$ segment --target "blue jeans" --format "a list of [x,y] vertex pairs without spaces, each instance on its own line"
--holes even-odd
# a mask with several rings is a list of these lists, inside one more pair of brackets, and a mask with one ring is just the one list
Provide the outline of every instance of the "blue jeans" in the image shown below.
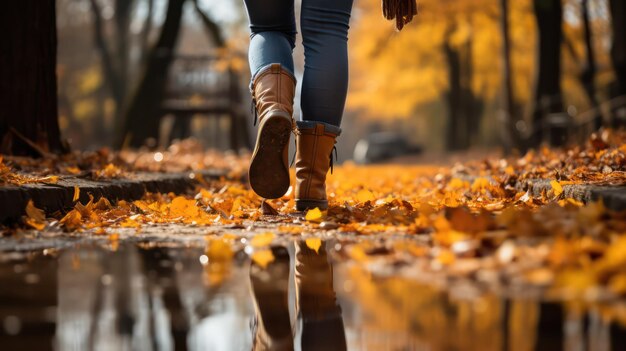
[[[343,113],[348,85],[348,60],[347,43],[349,23],[353,0],[302,0],[301,17],[301,27],[305,58],[305,66],[302,84],[301,97],[302,120],[309,121],[322,122],[339,127]],[[251,37],[249,52],[250,69],[253,77],[262,68],[273,63],[279,63],[293,74],[294,68],[292,54],[297,34],[293,0],[244,0],[250,21]]]

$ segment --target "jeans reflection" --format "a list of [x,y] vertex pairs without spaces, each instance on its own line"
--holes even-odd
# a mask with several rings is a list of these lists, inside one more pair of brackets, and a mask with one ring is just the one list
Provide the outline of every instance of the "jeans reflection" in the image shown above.
[[295,256],[294,283],[296,321],[293,328],[289,312],[289,285],[290,263],[288,250],[283,247],[272,248],[275,260],[263,269],[252,263],[250,271],[250,276],[255,309],[255,317],[253,335],[253,350],[259,351],[272,350],[293,350],[295,345],[304,351],[314,350],[337,351],[346,350],[346,340],[343,322],[333,286],[333,271],[323,244],[317,252],[308,247],[304,241],[295,242]]

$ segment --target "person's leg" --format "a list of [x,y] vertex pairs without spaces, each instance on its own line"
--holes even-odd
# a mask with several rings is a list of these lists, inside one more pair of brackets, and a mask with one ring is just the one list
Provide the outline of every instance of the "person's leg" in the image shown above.
[[344,108],[348,85],[348,64],[347,39],[351,9],[353,0],[302,0],[301,25],[305,56],[305,66],[301,96],[302,121],[297,122],[296,188],[295,195],[296,209],[300,211],[317,207],[323,210],[328,207],[325,184],[328,171],[332,166],[332,156],[337,136],[341,133],[340,125]]
[[285,194],[290,186],[288,156],[288,145],[293,126],[293,104],[296,82],[293,72],[292,50],[294,46],[296,32],[294,12],[294,0],[245,0],[252,32],[249,53],[249,59],[252,77],[250,86],[255,110],[255,125],[258,117],[259,130],[249,170],[249,179],[252,189],[259,195],[265,198],[277,198]]
[[274,63],[278,63],[293,74],[294,70],[292,51],[295,46],[296,28],[294,9],[294,0],[244,0],[248,15],[251,33],[251,39],[249,49],[249,61],[251,73],[253,77],[263,68]]
[[353,0],[302,0],[301,21],[301,26],[305,57],[305,65],[301,95],[302,120],[322,122],[339,127],[343,113],[348,86],[348,51],[347,46],[349,23]]

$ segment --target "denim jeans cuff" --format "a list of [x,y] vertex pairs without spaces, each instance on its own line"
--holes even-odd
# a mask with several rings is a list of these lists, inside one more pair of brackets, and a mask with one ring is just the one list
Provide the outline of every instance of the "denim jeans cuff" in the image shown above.
[[298,128],[306,129],[313,128],[318,124],[320,124],[324,125],[325,131],[335,134],[338,136],[341,134],[341,128],[337,126],[327,123],[319,121],[308,120],[305,120],[301,121],[297,121],[296,124]]

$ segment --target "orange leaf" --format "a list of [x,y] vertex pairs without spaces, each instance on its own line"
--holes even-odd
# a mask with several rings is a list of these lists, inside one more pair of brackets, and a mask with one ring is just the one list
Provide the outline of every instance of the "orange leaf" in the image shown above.
[[74,186],[74,191],[73,200],[71,201],[75,202],[79,200],[80,196],[80,188],[78,186]]
[[254,247],[263,247],[267,246],[271,244],[275,236],[272,232],[268,232],[264,233],[256,234],[251,240],[250,244]]
[[560,183],[556,180],[552,180],[551,182],[550,180],[550,186],[551,184],[555,196],[557,197],[563,193],[563,189]]
[[254,252],[251,256],[252,261],[259,266],[265,269],[269,263],[273,262],[275,258],[271,250],[267,249],[266,250],[262,250],[260,251]]
[[374,195],[371,191],[363,189],[361,190],[359,190],[356,195],[356,200],[361,203],[363,203],[369,201],[373,201],[375,200],[375,196]]
[[305,241],[307,247],[319,254],[319,250],[322,244],[321,239],[317,238],[307,238]]
[[315,208],[307,211],[306,215],[305,216],[305,220],[312,222],[320,222],[323,218],[323,213],[317,207]]

